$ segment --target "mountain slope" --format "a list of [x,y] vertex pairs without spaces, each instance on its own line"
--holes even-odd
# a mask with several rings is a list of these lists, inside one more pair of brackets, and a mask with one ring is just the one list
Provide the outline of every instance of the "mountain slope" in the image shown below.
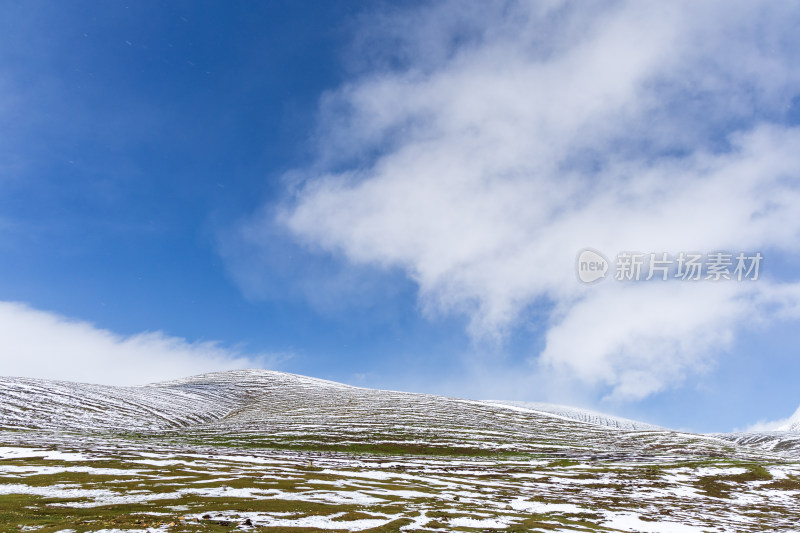
[[175,437],[188,435],[214,442],[229,441],[267,447],[313,447],[333,450],[414,448],[427,453],[443,453],[447,450],[478,454],[501,451],[518,452],[547,451],[565,456],[620,457],[637,455],[703,457],[748,452],[744,449],[734,452],[723,438],[680,433],[621,419],[615,419],[581,410],[541,404],[535,409],[422,394],[366,389],[287,373],[259,370],[247,370],[215,373],[138,387],[114,387],[18,378],[0,378],[0,428],[56,430],[78,432],[158,432]]
[[185,426],[218,419],[241,403],[247,392],[237,387],[227,387],[219,383],[186,383],[170,385],[137,387],[115,387],[20,378],[0,378],[0,428],[97,430],[102,429],[162,429]]
[[537,402],[509,401],[490,401],[486,403],[505,405],[525,409],[545,414],[549,414],[567,419],[575,420],[605,427],[627,430],[642,431],[660,431],[666,428],[646,423],[584,409],[567,406]]
[[785,423],[780,426],[776,428],[776,431],[781,431],[796,432],[800,433],[800,406],[795,412]]
[[743,446],[800,457],[800,407],[789,419],[771,430],[761,430],[716,434],[714,436]]
[[727,532],[792,531],[800,515],[800,465],[773,451],[740,445],[728,435],[712,436],[676,432],[569,408],[537,404],[538,409],[410,393],[366,389],[268,370],[215,373],[139,387],[116,387],[0,377],[0,531],[18,530],[135,532],[248,531],[263,527],[287,531],[376,531],[434,532],[507,530],[512,531]]

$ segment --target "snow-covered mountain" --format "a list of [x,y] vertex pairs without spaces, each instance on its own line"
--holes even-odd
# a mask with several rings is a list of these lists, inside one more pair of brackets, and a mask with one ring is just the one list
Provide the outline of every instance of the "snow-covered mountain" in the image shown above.
[[776,431],[800,432],[800,406],[791,417],[778,427],[777,426]]
[[563,446],[578,439],[595,454],[645,451],[651,449],[708,454],[726,440],[772,450],[795,451],[795,444],[766,446],[763,439],[751,440],[724,435],[709,437],[677,432],[647,424],[582,409],[539,403],[473,401],[432,395],[368,389],[281,372],[261,370],[244,370],[205,374],[178,380],[134,387],[118,387],[21,378],[0,378],[0,428],[11,429],[72,431],[81,433],[155,431],[203,435],[258,434],[269,445],[288,446],[299,437],[307,441],[335,443],[338,447],[357,446],[364,441],[390,443],[417,441],[436,441],[438,445],[490,449],[528,450],[543,446]]
[[653,427],[595,415],[581,410],[549,406],[534,409],[430,395],[360,388],[323,380],[274,371],[248,370],[215,373],[137,387],[118,387],[21,378],[0,378],[0,429],[39,429],[84,432],[105,431],[150,431],[245,432],[284,436],[322,434],[327,438],[334,436],[341,443],[356,443],[364,433],[387,440],[436,432],[438,440],[481,447],[508,446],[526,440],[541,440],[543,435],[553,442],[559,434],[579,431],[588,439],[604,439],[608,427],[643,430]]
[[714,434],[716,437],[733,442],[739,445],[765,450],[771,452],[784,453],[795,456],[800,456],[800,408],[789,418],[778,423],[762,423],[757,425],[755,429],[730,433]]
[[114,387],[20,378],[0,378],[0,530],[97,531],[246,531],[262,526],[289,531],[462,531],[515,530],[684,532],[716,531],[725,532],[790,531],[800,515],[800,468],[794,455],[800,442],[760,435],[699,435],[674,431],[575,408],[542,404],[505,404],[363,388],[279,372],[256,370],[213,373],[138,387]]

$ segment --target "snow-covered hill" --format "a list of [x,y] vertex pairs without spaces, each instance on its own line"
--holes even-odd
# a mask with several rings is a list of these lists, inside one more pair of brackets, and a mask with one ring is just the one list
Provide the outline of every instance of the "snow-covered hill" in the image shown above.
[[545,404],[511,404],[465,400],[432,395],[367,389],[281,372],[261,370],[244,370],[205,374],[184,379],[135,387],[116,387],[19,378],[0,378],[0,428],[80,432],[84,433],[154,431],[219,439],[256,435],[264,446],[323,445],[341,450],[365,445],[397,446],[423,442],[427,447],[522,451],[563,449],[574,455],[587,450],[591,457],[675,453],[689,456],[723,454],[724,436],[707,437],[671,431],[663,428],[579,409]]
[[21,378],[0,378],[0,427],[8,428],[82,430],[117,429],[159,429],[186,426],[218,419],[240,404],[247,394],[246,389],[219,382],[210,383],[186,381],[169,384],[139,387],[116,387]]
[[421,394],[365,389],[286,373],[256,370],[215,373],[138,387],[113,387],[17,378],[0,378],[0,528],[87,531],[246,531],[258,526],[279,527],[283,531],[331,530],[342,531],[458,531],[515,530],[686,532],[715,531],[726,532],[789,531],[800,515],[800,467],[786,456],[797,449],[749,436],[687,434],[578,409],[542,404],[509,405]]
[[714,434],[715,437],[732,442],[738,445],[756,449],[761,449],[770,452],[781,453],[793,456],[800,456],[800,432],[794,431],[759,431],[757,432],[738,432],[732,433]]
[[347,386],[321,380],[279,372],[260,370],[245,370],[205,374],[177,380],[141,386],[121,387],[21,378],[0,378],[0,427],[11,428],[77,430],[106,430],[175,429],[216,421],[272,392],[280,391],[282,396],[288,397],[306,387],[316,387],[341,389]]
[[739,432],[716,434],[714,436],[733,442],[739,445],[800,457],[800,407],[790,418],[776,423],[760,423],[755,427],[760,428]]
[[800,433],[800,408],[798,408],[792,416],[782,424],[776,428],[776,431],[795,432]]

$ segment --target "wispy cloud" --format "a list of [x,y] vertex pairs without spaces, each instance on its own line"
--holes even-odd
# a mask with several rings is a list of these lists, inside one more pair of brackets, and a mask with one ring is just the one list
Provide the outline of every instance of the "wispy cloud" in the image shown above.
[[259,367],[273,368],[288,357],[280,354],[247,354],[235,349],[226,348],[215,342],[191,342],[159,332],[149,332],[128,336],[119,335],[86,322],[72,320],[56,314],[33,309],[21,303],[0,302],[0,374],[8,376],[45,378],[105,384],[132,385],[179,378],[214,371]]
[[797,287],[777,279],[745,285],[608,284],[590,290],[576,283],[572,267],[576,252],[587,245],[606,251],[767,250],[771,253],[800,252],[800,131],[786,114],[800,90],[798,9],[783,4],[602,2],[591,5],[555,1],[470,4],[450,2],[377,20],[382,33],[364,38],[371,55],[364,74],[322,98],[318,156],[307,169],[294,172],[294,198],[280,207],[277,219],[300,242],[356,264],[403,270],[417,285],[425,312],[466,314],[474,337],[503,339],[533,302],[546,301],[551,307],[544,351],[534,355],[540,371],[564,373],[583,383],[605,387],[616,398],[640,398],[673,385],[713,363],[713,355],[730,344],[744,323],[783,316],[797,307]]

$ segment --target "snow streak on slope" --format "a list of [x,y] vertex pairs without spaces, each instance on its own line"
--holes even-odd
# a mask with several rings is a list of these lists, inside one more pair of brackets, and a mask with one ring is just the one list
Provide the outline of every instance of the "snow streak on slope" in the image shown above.
[[561,405],[536,402],[510,401],[490,401],[486,403],[498,405],[505,405],[529,410],[545,414],[550,414],[567,419],[575,420],[595,425],[618,429],[640,431],[661,431],[666,429],[658,426],[589,410]]

